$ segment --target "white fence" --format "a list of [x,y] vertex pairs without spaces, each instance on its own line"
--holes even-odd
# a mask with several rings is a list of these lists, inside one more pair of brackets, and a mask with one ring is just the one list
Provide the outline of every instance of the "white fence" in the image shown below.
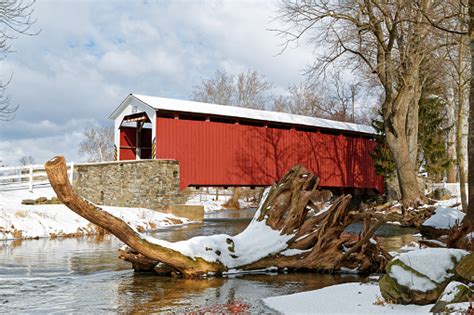
[[[43,165],[25,165],[27,166],[4,167],[0,167],[0,190],[10,190],[27,189],[32,192],[35,187],[46,186],[50,185],[46,172]],[[74,164],[72,161],[71,163],[67,163],[68,174],[71,184],[73,179]]]
[[[458,183],[434,183],[431,185],[432,191],[433,191],[438,188],[444,188],[448,190],[453,196],[459,196],[461,195],[460,190],[460,184]],[[468,190],[468,185],[466,182],[465,187],[467,193]]]

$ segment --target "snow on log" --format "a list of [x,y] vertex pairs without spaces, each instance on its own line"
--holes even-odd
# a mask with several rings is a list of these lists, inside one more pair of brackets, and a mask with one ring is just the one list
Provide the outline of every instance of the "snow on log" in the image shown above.
[[173,242],[164,241],[136,231],[123,221],[80,197],[72,189],[67,176],[64,157],[55,157],[46,163],[45,167],[51,184],[59,199],[73,211],[95,224],[109,231],[130,247],[120,249],[120,258],[131,262],[136,271],[155,269],[158,274],[174,274],[189,277],[201,276],[207,274],[221,275],[231,270],[257,270],[275,267],[280,269],[311,270],[330,272],[348,268],[360,272],[376,272],[383,271],[390,256],[370,238],[382,221],[378,220],[373,224],[373,219],[365,213],[360,217],[365,218],[365,229],[358,238],[344,232],[345,228],[358,218],[357,214],[349,214],[350,195],[344,195],[337,198],[329,208],[323,208],[311,201],[317,193],[318,178],[299,165],[295,166],[278,182],[267,189],[253,219],[244,231],[234,237],[224,234],[195,237],[185,241]]

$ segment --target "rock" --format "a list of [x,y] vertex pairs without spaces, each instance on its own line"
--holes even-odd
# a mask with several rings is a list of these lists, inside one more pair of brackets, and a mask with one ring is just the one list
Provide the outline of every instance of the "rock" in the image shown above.
[[452,196],[449,190],[445,188],[436,188],[436,189],[427,195],[427,197],[432,199],[439,200],[447,200],[451,198]]
[[25,205],[34,205],[35,203],[36,202],[32,199],[24,199],[23,201],[22,199],[22,204]]
[[470,282],[474,282],[474,253],[471,252],[471,253],[467,255],[460,261],[455,270],[457,275],[466,280]]
[[47,202],[50,204],[62,204],[62,203],[57,197],[53,197]]
[[454,271],[459,261],[469,253],[465,251],[457,249],[433,248],[429,248],[403,253],[393,259],[387,266],[386,273],[379,282],[381,293],[385,300],[389,302],[403,304],[416,304],[423,305],[435,302],[446,286],[456,275]]
[[472,293],[471,289],[465,284],[457,281],[453,281],[448,284],[443,292],[438,299],[434,306],[430,310],[430,312],[435,313],[447,313],[451,312],[449,308],[449,304],[465,302],[469,302],[469,298]]
[[40,205],[41,204],[47,204],[48,200],[46,197],[40,197],[34,200],[34,204]]

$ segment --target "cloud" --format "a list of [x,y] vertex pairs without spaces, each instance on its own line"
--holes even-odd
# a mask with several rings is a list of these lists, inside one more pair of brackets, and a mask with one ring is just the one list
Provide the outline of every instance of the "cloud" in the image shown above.
[[[276,84],[276,90],[283,91],[289,85],[303,81],[302,71],[312,60],[312,47],[302,47],[290,49],[279,55],[281,39],[267,29],[279,26],[277,21],[272,21],[277,9],[273,1],[252,2],[248,1],[162,2],[147,2],[115,1],[112,6],[109,2],[77,1],[37,1],[35,11],[38,22],[35,27],[42,30],[38,36],[20,37],[11,42],[16,52],[0,63],[0,80],[6,80],[13,74],[13,79],[8,89],[13,104],[21,105],[14,121],[0,123],[1,159],[11,161],[26,152],[30,155],[43,157],[58,153],[60,147],[69,156],[76,158],[78,136],[88,123],[109,124],[108,116],[130,92],[176,98],[189,98],[193,89],[202,79],[210,77],[218,68],[234,73],[254,68]],[[56,146],[53,139],[69,141],[70,145]],[[14,144],[15,150],[7,150],[8,146]]]
[[35,160],[35,163],[42,164],[57,155],[64,155],[67,161],[79,161],[84,158],[78,154],[77,149],[79,144],[83,138],[82,134],[77,132],[72,132],[61,135],[44,137],[38,138],[32,138],[9,140],[4,141],[0,140],[0,165],[19,165],[19,159],[24,156],[33,156]]

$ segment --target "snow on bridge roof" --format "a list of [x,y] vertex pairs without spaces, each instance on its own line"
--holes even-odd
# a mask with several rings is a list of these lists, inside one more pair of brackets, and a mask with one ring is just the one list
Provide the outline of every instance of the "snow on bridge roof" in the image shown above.
[[335,121],[327,119],[298,115],[279,112],[251,109],[239,107],[198,102],[192,101],[158,97],[135,94],[130,94],[115,111],[111,114],[110,118],[115,119],[122,110],[124,106],[128,105],[134,98],[158,111],[162,110],[169,111],[221,116],[250,119],[268,122],[273,122],[287,124],[316,127],[354,132],[368,134],[375,134],[374,128],[370,126],[344,122]]

